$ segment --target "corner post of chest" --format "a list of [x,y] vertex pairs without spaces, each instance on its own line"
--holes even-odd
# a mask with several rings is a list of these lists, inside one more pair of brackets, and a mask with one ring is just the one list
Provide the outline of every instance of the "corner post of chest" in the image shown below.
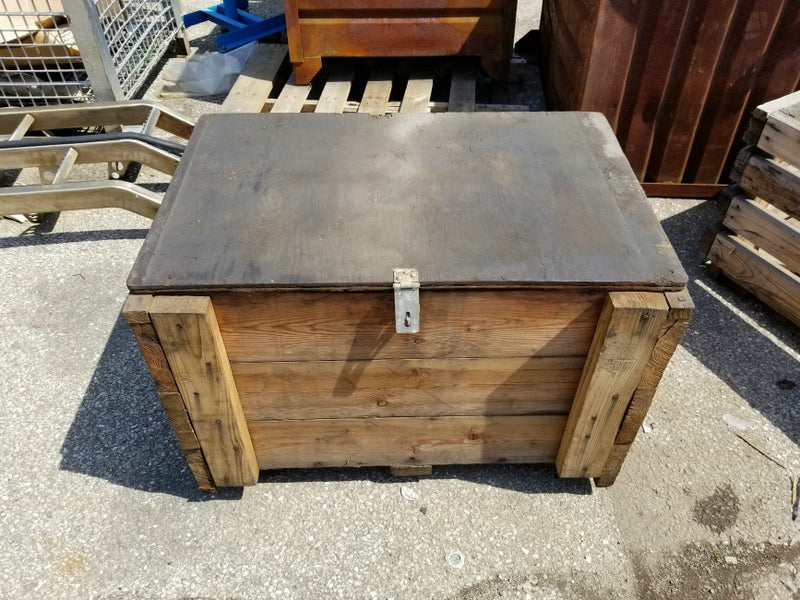
[[635,392],[646,371],[670,311],[668,300],[664,293],[650,292],[610,292],[606,297],[595,332],[556,458],[556,466],[560,477],[601,477],[608,462],[618,457],[614,447],[617,436]]
[[[192,431],[202,457],[204,469],[192,469],[201,484],[198,472],[203,471],[213,487],[253,485],[258,481],[259,468],[228,358],[210,298],[205,296],[130,296],[124,311],[129,322],[147,318],[159,353],[157,360],[147,360],[152,373],[171,377],[173,394],[177,393],[188,427]],[[178,436],[186,454],[185,440]]]

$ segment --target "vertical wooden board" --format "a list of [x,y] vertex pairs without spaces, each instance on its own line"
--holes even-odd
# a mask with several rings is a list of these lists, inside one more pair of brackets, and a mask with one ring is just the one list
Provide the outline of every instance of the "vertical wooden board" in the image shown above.
[[200,490],[211,492],[215,490],[215,486],[195,433],[163,351],[150,320],[149,309],[152,299],[151,295],[129,295],[123,308],[123,313],[138,342],[144,358],[155,381],[160,401],[170,425],[185,456]]
[[311,90],[311,85],[297,85],[295,82],[295,77],[293,73],[289,80],[284,86],[271,110],[274,113],[299,113],[301,112]]
[[448,112],[474,112],[475,108],[476,80],[476,74],[474,69],[459,65],[452,71],[448,107]]
[[433,85],[433,79],[428,73],[418,73],[414,72],[409,78],[400,107],[400,113],[414,112],[423,113],[430,112],[429,106]]
[[680,292],[669,292],[665,294],[669,307],[669,314],[663,324],[649,361],[629,405],[614,444],[628,444],[632,443],[644,420],[653,398],[667,366],[679,343],[691,319],[694,309],[694,305],[686,289]]
[[635,0],[602,0],[598,13],[595,31],[595,46],[589,60],[587,74],[579,110],[603,112],[612,127],[616,130],[621,105],[627,81],[636,38],[636,28],[640,3]]
[[713,183],[719,180],[733,143],[740,141],[735,136],[757,76],[758,65],[774,36],[783,6],[788,0],[755,0],[750,4],[741,6],[732,23],[722,54],[726,59],[720,61],[713,75],[709,98],[715,100],[706,102],[698,127],[684,177],[688,181]]
[[771,256],[735,236],[723,233],[717,235],[710,249],[708,256],[714,266],[720,269],[725,275],[800,327],[800,278],[785,269]]
[[332,67],[314,112],[319,113],[332,113],[339,114],[343,112],[346,105],[352,84],[353,74],[352,69],[347,67],[339,68]]
[[631,446],[630,444],[615,444],[610,452],[609,457],[600,476],[595,479],[595,485],[598,487],[608,487],[614,483],[626,458]]
[[387,69],[377,69],[370,77],[367,83],[357,112],[360,113],[380,116],[386,113],[388,103],[392,88],[392,73]]
[[679,38],[687,17],[690,0],[677,0],[671,3],[661,3],[640,13],[636,44],[628,82],[616,130],[617,136],[632,167],[641,182],[644,178],[652,147],[656,124],[663,107],[664,96],[678,51],[678,45],[674,42]]
[[150,306],[150,316],[163,347],[215,482],[219,486],[238,486],[256,484],[258,477],[258,466],[237,392],[210,298],[206,297],[188,297],[160,296],[154,298]]
[[273,81],[286,58],[287,51],[285,46],[270,44],[258,44],[253,53],[222,104],[221,112],[237,113],[242,112],[261,112],[266,101],[273,89]]
[[708,2],[693,2],[684,30],[677,43],[686,52],[675,61],[671,76],[664,110],[658,122],[651,159],[646,174],[648,181],[681,182],[703,107],[707,101],[713,73],[718,62],[729,26],[735,12],[731,4],[742,0],[708,0]]
[[665,296],[659,293],[613,292],[608,294],[599,321],[556,460],[556,466],[561,477],[597,477],[601,475],[628,405],[646,367],[669,309]]

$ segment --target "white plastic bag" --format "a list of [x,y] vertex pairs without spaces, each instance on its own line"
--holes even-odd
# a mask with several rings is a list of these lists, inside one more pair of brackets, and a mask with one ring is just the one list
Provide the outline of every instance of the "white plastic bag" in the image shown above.
[[165,67],[163,72],[165,79],[175,84],[161,91],[163,96],[205,96],[225,93],[231,89],[236,78],[241,71],[256,46],[257,42],[252,42],[226,53],[212,52],[193,55],[184,61],[173,61]]

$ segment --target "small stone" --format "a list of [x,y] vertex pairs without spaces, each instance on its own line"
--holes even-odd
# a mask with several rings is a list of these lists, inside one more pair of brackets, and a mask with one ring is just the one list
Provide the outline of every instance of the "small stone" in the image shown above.
[[428,511],[428,509],[426,505],[423,505],[419,507],[420,512],[424,515],[426,515]]
[[647,434],[651,433],[653,429],[652,425],[646,423],[642,425],[642,429],[643,433]]
[[724,560],[726,564],[731,565],[736,565],[739,563],[738,559],[734,556],[725,556]]
[[407,486],[401,486],[401,494],[404,498],[408,500],[415,501],[419,499],[419,493],[413,489]]

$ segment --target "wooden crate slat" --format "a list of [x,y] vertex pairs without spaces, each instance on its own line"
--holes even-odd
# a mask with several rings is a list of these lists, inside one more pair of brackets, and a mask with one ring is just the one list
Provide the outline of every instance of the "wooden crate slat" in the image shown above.
[[420,297],[423,328],[419,334],[407,335],[394,333],[394,299],[391,293],[353,293],[347,304],[340,302],[338,293],[309,292],[246,294],[239,293],[215,294],[213,298],[218,320],[226,342],[228,355],[233,362],[455,358],[557,356],[581,356],[587,353],[603,300],[603,293],[576,294],[559,292],[536,293],[511,291],[464,291],[459,293],[424,291]]
[[206,297],[193,297],[157,296],[150,304],[149,313],[177,384],[216,485],[227,486],[254,485],[258,479],[258,466],[224,346],[210,299]]
[[249,423],[261,469],[390,465],[468,464],[494,462],[517,463],[544,463],[553,461],[566,421],[566,416],[552,416],[464,417],[448,417],[428,418],[400,417],[373,419],[333,419],[290,421],[258,421]]
[[426,74],[413,73],[409,78],[400,108],[400,113],[413,112],[430,112],[429,106],[433,85],[433,78]]
[[298,113],[302,111],[311,90],[311,85],[296,85],[294,79],[294,75],[292,75],[281,91],[275,103],[272,107],[271,112],[280,113]]
[[723,222],[726,227],[749,241],[755,246],[771,254],[788,269],[796,273],[800,272],[800,229],[788,219],[788,215],[784,213],[782,218],[766,208],[758,205],[755,201],[740,196],[732,200]]
[[358,111],[358,113],[380,116],[386,114],[387,110],[387,105],[392,89],[392,73],[387,69],[379,69],[371,74],[369,80],[366,85]]
[[726,233],[721,233],[716,236],[708,255],[713,264],[721,270],[727,277],[800,326],[800,278],[782,267],[775,258],[751,245],[747,241]]
[[274,420],[358,417],[533,414],[568,414],[586,357],[517,357],[511,358],[334,361],[236,363],[232,365],[233,374],[247,420]]
[[473,112],[475,108],[476,80],[476,75],[473,69],[459,65],[454,70],[451,79],[449,95],[449,101],[448,112]]
[[654,293],[611,292],[607,297],[587,359],[584,374],[578,388],[556,461],[556,467],[561,477],[600,477],[612,448],[629,403],[646,367],[669,309],[664,294]]
[[757,145],[762,150],[782,160],[794,165],[800,166],[800,120],[784,110],[779,110],[769,115]]
[[258,44],[250,58],[225,99],[222,106],[222,112],[262,112],[263,107],[273,88],[273,82],[287,55],[287,47],[282,45],[266,44]]
[[343,113],[351,90],[353,76],[353,72],[351,68],[340,68],[338,69],[332,69],[324,88],[316,105],[314,112],[319,113]]

